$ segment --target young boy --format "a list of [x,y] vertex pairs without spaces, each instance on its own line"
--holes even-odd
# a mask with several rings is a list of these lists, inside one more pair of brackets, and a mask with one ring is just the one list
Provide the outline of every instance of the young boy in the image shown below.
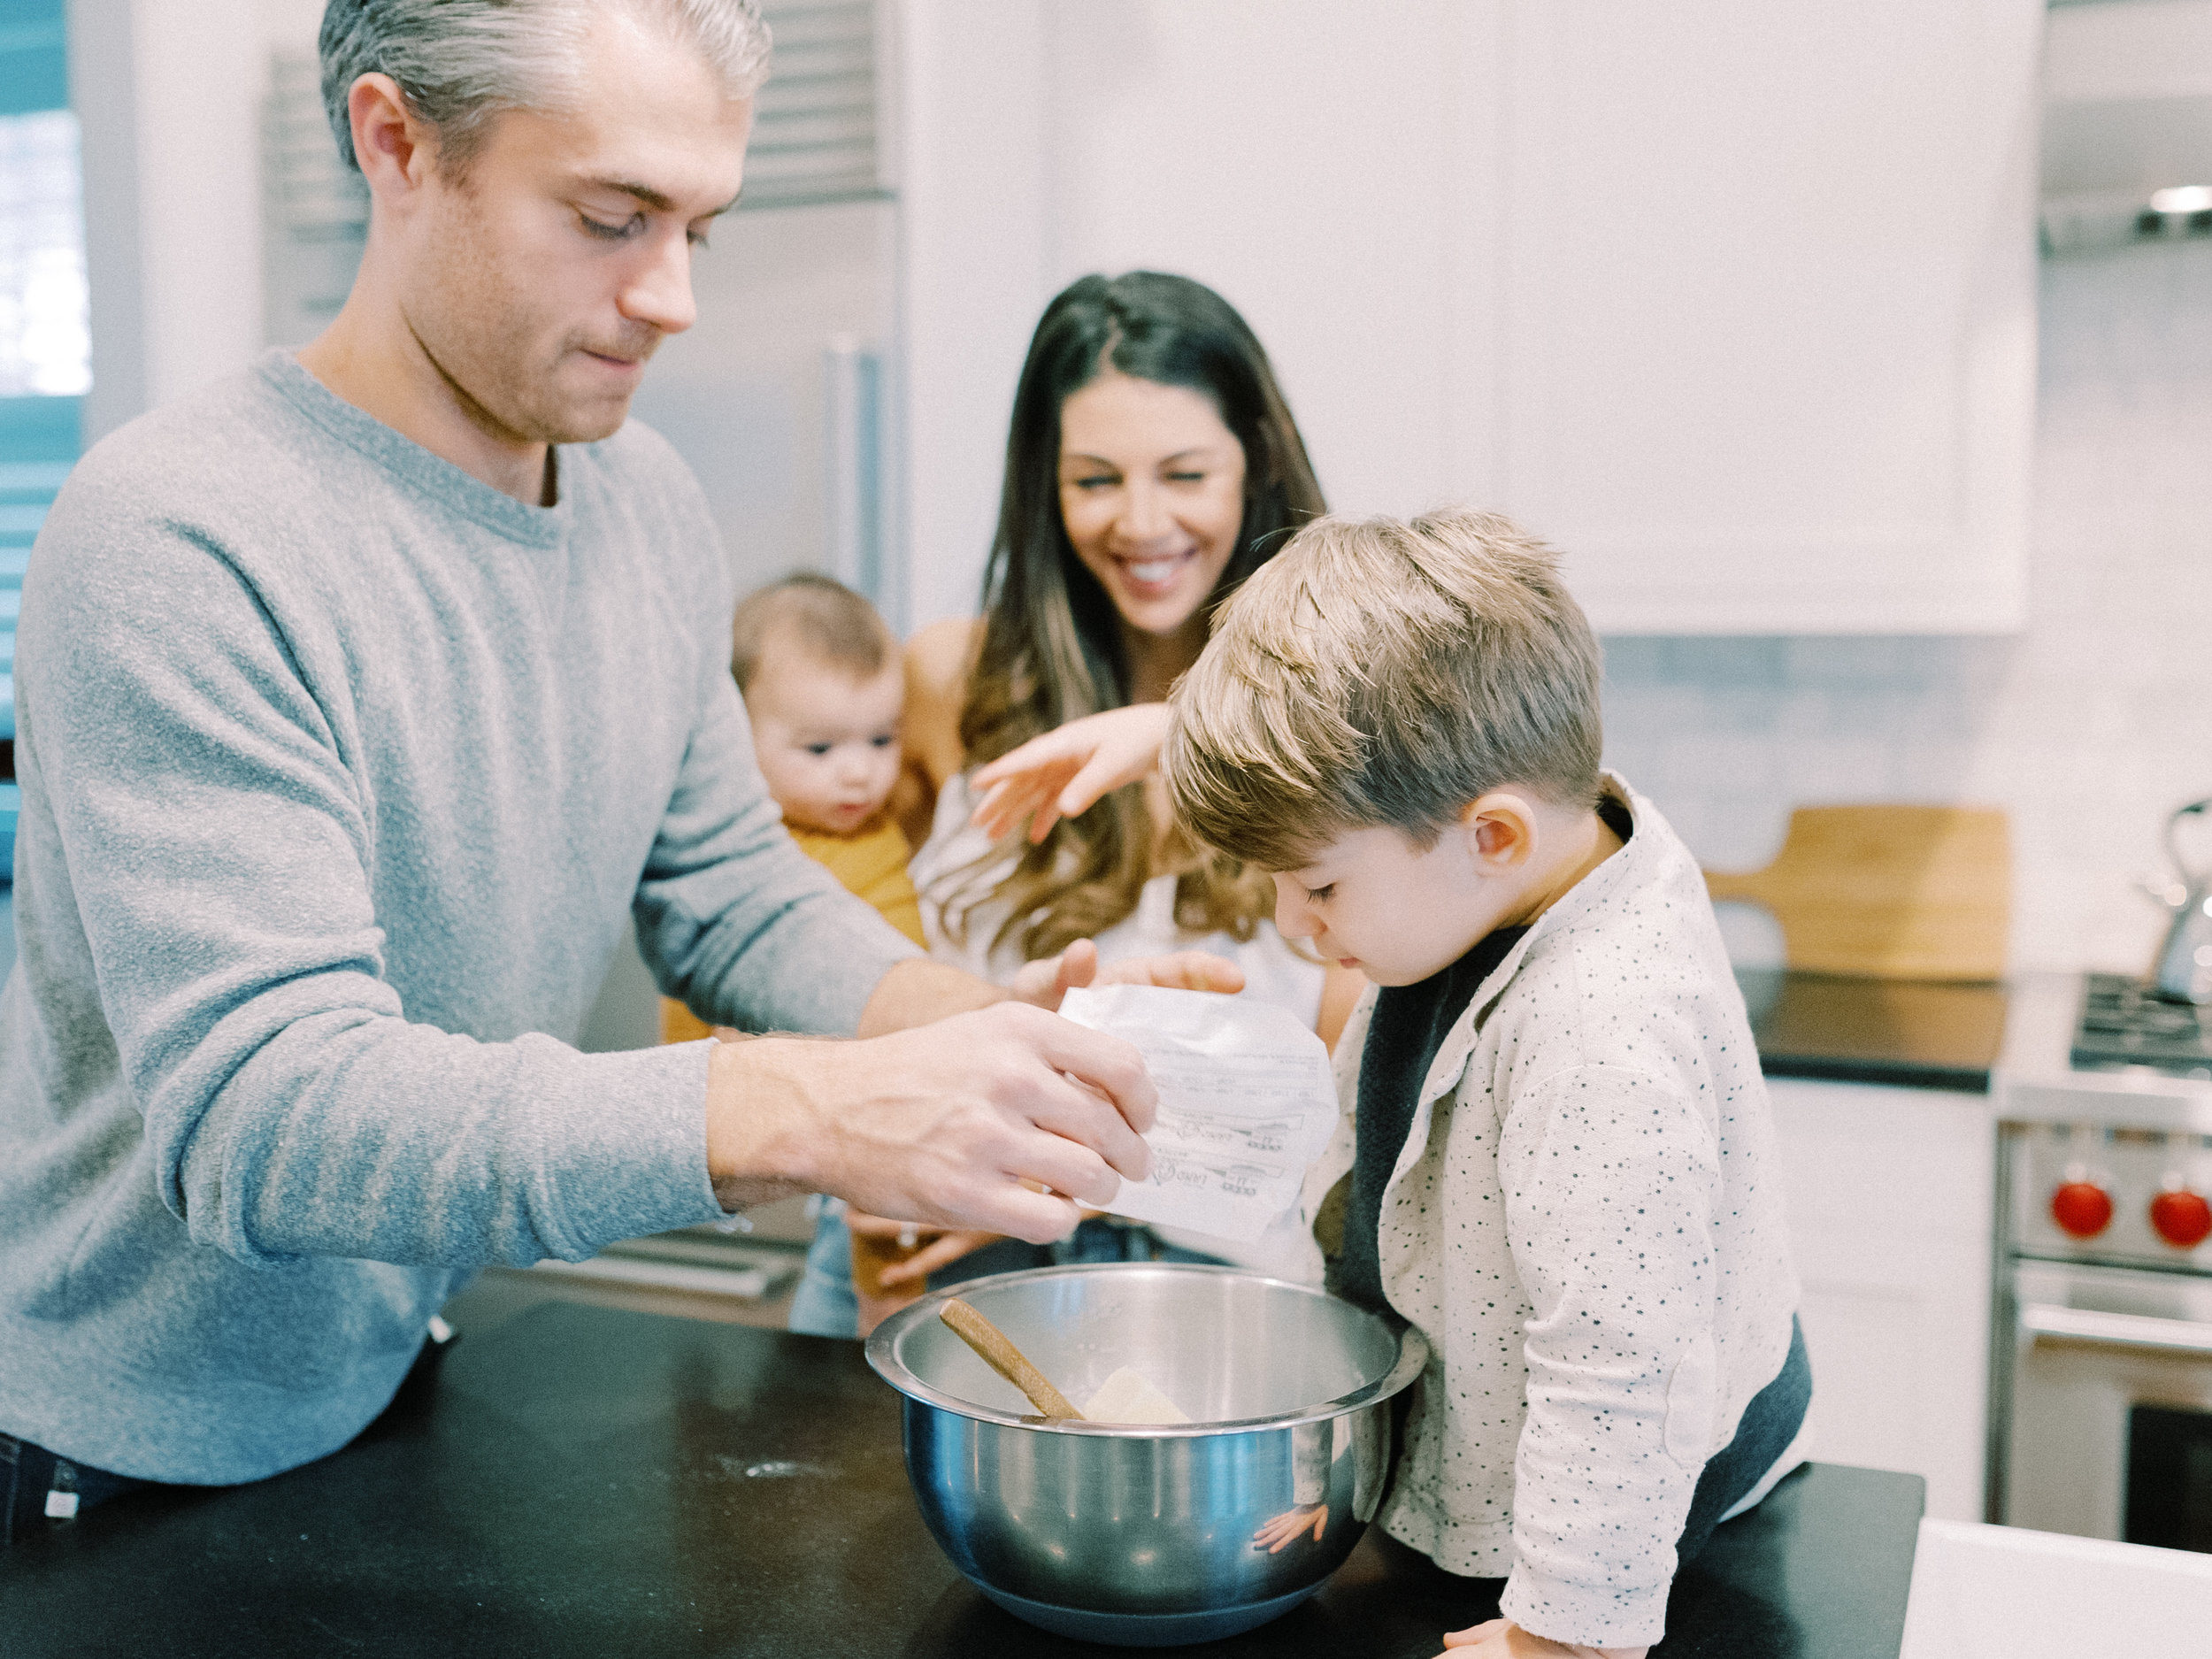
[[1450,1572],[1503,1579],[1500,1619],[1447,1639],[1461,1654],[1641,1654],[1662,1635],[1670,1582],[1720,1520],[1753,1504],[1794,1463],[1811,1379],[1793,1318],[1799,1287],[1787,1257],[1769,1110],[1747,1018],[1694,860],[1651,804],[1600,766],[1599,647],[1545,549],[1500,517],[1454,511],[1409,521],[1318,519],[1249,579],[1217,616],[1204,655],[1175,692],[1162,764],[1179,818],[1219,849],[1275,872],[1278,927],[1373,981],[1335,1050],[1347,1119],[1307,1187],[1335,1290],[1420,1329],[1431,1348],[1381,1525]]
[[[903,700],[903,664],[895,637],[865,598],[826,576],[801,572],[754,592],[738,605],[733,622],[733,671],[749,716],[758,766],[797,843],[919,946],[924,941],[917,894],[906,870],[911,851],[900,827],[883,809],[901,771],[899,726]],[[708,1036],[711,1029],[678,1002],[663,999],[663,1040],[676,1042]]]

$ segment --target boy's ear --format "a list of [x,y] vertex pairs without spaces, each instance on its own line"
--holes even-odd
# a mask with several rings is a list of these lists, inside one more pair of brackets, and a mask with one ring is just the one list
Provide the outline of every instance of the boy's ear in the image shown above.
[[1499,870],[1516,868],[1526,863],[1535,850],[1537,818],[1532,803],[1517,792],[1501,790],[1489,793],[1463,807],[1458,818],[1461,827],[1469,836],[1478,862]]

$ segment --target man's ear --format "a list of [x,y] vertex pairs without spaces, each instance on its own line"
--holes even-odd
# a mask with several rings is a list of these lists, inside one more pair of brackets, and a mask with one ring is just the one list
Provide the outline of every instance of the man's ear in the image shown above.
[[437,150],[435,133],[414,113],[396,82],[389,76],[377,72],[358,77],[349,90],[348,104],[355,155],[370,190],[380,201],[395,206],[425,185],[435,169]]
[[1478,863],[1497,872],[1523,867],[1535,855],[1538,818],[1532,805],[1522,794],[1509,790],[1495,790],[1464,806],[1459,816],[1460,827],[1470,838],[1471,849]]

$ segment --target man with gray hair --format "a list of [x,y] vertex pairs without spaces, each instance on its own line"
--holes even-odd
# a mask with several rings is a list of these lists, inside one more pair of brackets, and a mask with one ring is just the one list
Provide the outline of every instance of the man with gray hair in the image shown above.
[[[923,957],[792,844],[759,778],[726,657],[731,583],[696,484],[663,441],[625,418],[653,349],[693,321],[689,258],[736,196],[768,33],[745,0],[331,0],[321,35],[334,125],[373,196],[365,257],[345,309],[318,341],[132,424],[87,455],[53,508],[29,566],[19,637],[19,966],[0,996],[0,1487],[12,1532],[142,1482],[241,1483],[302,1463],[346,1444],[390,1399],[456,1280],[478,1263],[569,1257],[792,1192],[827,1190],[876,1213],[1048,1240],[1144,1168],[1153,1094],[1135,1050],[1046,1011],[1097,969],[1087,944],[1035,971],[1017,1000]],[[572,1046],[628,915],[661,986],[718,1024],[859,1041],[775,1036],[588,1056]],[[1185,956],[1135,969],[1163,982],[1233,989],[1228,964]]]

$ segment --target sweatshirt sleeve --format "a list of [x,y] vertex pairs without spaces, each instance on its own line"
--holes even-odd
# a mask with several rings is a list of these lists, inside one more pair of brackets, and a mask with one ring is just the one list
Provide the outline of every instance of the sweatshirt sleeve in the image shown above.
[[588,1256],[613,1240],[703,1221],[718,1214],[704,1164],[704,1044],[588,1056],[545,1034],[488,1042],[411,1021],[388,979],[368,878],[373,824],[334,734],[267,611],[221,550],[186,529],[140,525],[95,558],[43,541],[27,585],[19,762],[52,828],[112,1051],[70,1062],[117,1066],[141,1112],[157,1190],[195,1240],[254,1264],[311,1254],[449,1266]]
[[1578,1065],[1546,1079],[1516,1102],[1501,1133],[1499,1169],[1506,1197],[1509,1245],[1535,1311],[1525,1330],[1528,1409],[1515,1456],[1513,1568],[1501,1603],[1504,1615],[1551,1640],[1613,1647],[1660,1640],[1678,1538],[1715,1431],[1717,1287],[1712,1243],[1720,1184],[1717,1137],[1684,1087],[1665,1077],[1613,1065]]
[[641,949],[664,992],[714,1023],[755,1031],[780,1030],[849,1036],[883,974],[919,950],[794,841],[755,762],[749,725],[719,649],[700,696],[700,714],[634,905]]

